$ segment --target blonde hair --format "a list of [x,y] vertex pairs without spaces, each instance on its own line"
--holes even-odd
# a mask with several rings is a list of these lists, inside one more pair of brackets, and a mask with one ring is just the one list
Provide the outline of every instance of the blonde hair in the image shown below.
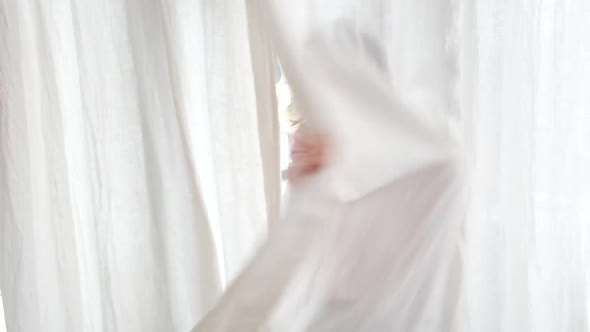
[[304,119],[303,118],[300,112],[298,111],[296,102],[292,100],[288,107],[284,110],[283,115],[285,119],[289,122],[291,126],[297,126],[302,123]]

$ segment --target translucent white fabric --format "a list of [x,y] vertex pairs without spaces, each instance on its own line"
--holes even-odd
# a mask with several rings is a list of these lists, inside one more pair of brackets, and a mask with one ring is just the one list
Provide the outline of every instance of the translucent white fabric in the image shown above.
[[574,0],[561,1],[480,1],[470,4],[465,17],[465,37],[462,50],[462,93],[464,102],[463,123],[466,151],[470,174],[470,202],[468,206],[463,299],[464,331],[590,331],[590,163],[590,99],[587,88],[590,82],[590,2]]
[[[115,0],[81,1],[57,0],[0,0],[0,284],[9,332],[189,331],[212,305],[266,229],[271,213],[278,213],[279,186],[278,153],[273,136],[277,132],[269,52],[256,29],[247,19],[249,9],[240,1]],[[259,51],[255,59],[250,56],[250,37]]]
[[6,327],[4,313],[4,309],[2,299],[0,295],[0,332],[6,332]]
[[330,137],[333,149],[330,162],[320,173],[293,189],[282,223],[270,236],[267,244],[196,331],[532,331],[589,331],[590,310],[589,281],[590,271],[590,196],[590,119],[585,113],[590,104],[586,90],[590,83],[590,45],[587,34],[590,12],[586,1],[429,1],[425,0],[317,1],[267,0],[268,20],[283,66],[309,124]]

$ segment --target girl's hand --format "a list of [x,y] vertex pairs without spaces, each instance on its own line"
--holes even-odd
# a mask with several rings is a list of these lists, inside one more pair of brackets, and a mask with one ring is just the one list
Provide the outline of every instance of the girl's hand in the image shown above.
[[303,125],[294,132],[293,141],[291,152],[291,163],[288,172],[288,179],[291,183],[295,183],[302,179],[319,171],[326,162],[326,138]]

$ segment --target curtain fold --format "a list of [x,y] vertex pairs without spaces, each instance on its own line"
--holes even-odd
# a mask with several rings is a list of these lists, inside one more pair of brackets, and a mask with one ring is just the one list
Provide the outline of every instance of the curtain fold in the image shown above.
[[249,39],[252,52],[252,61],[257,99],[259,143],[262,156],[264,173],[268,176],[264,178],[265,186],[267,213],[267,220],[271,222],[279,220],[282,193],[281,189],[280,152],[281,148],[279,119],[277,115],[278,105],[276,90],[276,78],[280,75],[280,71],[277,67],[277,60],[272,48],[270,36],[263,23],[265,14],[262,9],[261,0],[246,0],[249,31]]
[[[273,90],[267,90],[254,79],[270,59],[263,43],[252,48],[245,3],[225,1],[110,1],[80,2],[64,1],[0,1],[0,214],[0,279],[8,331],[188,331],[209,309],[265,231],[279,188],[270,180],[278,174],[277,147],[259,143],[271,137],[276,115],[273,108]],[[261,52],[253,57],[261,64],[255,66],[250,52]]]

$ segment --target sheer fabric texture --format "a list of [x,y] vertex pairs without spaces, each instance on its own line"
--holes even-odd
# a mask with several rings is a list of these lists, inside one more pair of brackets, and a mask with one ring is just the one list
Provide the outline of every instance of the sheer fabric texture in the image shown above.
[[590,120],[585,113],[590,103],[586,89],[590,82],[590,43],[587,35],[590,10],[585,1],[423,1],[419,0],[327,1],[304,1],[268,0],[268,23],[285,70],[308,122],[334,142],[330,161],[321,172],[294,188],[281,225],[270,234],[269,242],[195,331],[588,331],[590,258],[589,175]]
[[[189,331],[209,309],[265,231],[270,214],[278,212],[278,149],[272,145],[276,120],[269,53],[260,34],[247,18],[249,10],[244,3],[229,1],[128,1],[2,0],[0,6],[0,282],[8,332]],[[251,47],[261,50],[254,59],[250,54]]]
[[[438,0],[328,0],[200,1],[178,0],[80,1],[0,0],[0,281],[8,331],[188,331],[219,298],[226,284],[233,283],[215,309],[197,326],[196,331],[535,331],[588,331],[590,327],[590,119],[586,113],[590,106],[590,2],[581,0]],[[307,122],[336,142],[327,167],[291,190],[282,219],[251,263],[241,269],[268,224],[278,216],[278,152],[269,45],[265,31],[269,32]]]

